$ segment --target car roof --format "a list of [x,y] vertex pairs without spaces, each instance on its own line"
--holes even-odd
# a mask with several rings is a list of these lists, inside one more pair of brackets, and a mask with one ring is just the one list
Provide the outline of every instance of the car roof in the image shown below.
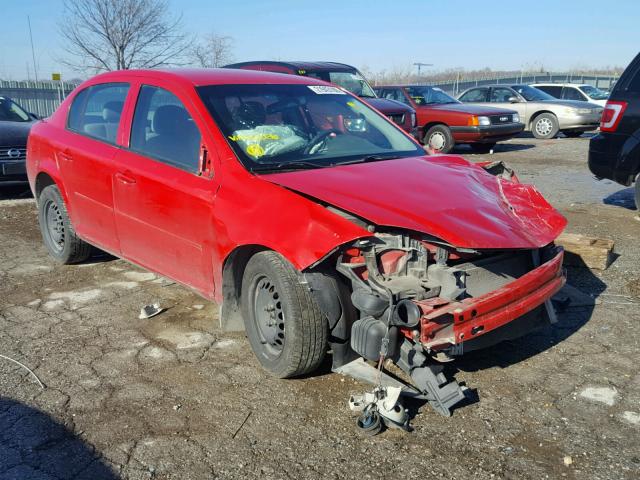
[[203,68],[199,69],[178,68],[174,69],[156,69],[124,70],[102,73],[90,79],[90,83],[98,83],[124,81],[128,78],[143,77],[153,77],[158,79],[178,81],[180,83],[196,86],[231,84],[258,84],[262,83],[275,84],[320,84],[325,86],[326,82],[314,78],[262,71],[219,68],[213,69]]
[[535,83],[530,84],[530,86],[551,86],[572,87],[579,87],[590,86],[587,84],[580,84],[567,82],[559,83],[550,83],[548,82],[546,83],[537,82]]
[[346,71],[344,72],[358,71],[355,67],[345,64],[336,62],[316,61],[250,61],[226,65],[224,68],[240,68],[246,66],[269,65],[287,67],[296,70],[317,71],[322,71],[326,72],[331,71]]

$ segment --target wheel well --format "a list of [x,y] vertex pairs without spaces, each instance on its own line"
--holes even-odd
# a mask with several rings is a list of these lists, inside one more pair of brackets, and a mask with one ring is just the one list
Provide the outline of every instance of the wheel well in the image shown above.
[[55,185],[55,182],[52,177],[46,173],[42,172],[37,175],[35,183],[35,196],[37,200],[42,192],[46,187],[51,185]]
[[537,112],[536,112],[530,117],[528,128],[531,129],[534,122],[536,118],[542,114],[548,113],[549,114],[553,115],[557,120],[557,115],[551,111],[542,110]]
[[441,125],[446,127],[449,128],[447,124],[442,122],[431,122],[424,125],[421,130],[422,135],[421,136],[421,140],[424,139],[424,135],[425,137],[427,131],[432,127],[437,125]]
[[222,271],[222,304],[220,312],[220,324],[222,329],[228,331],[240,331],[244,330],[244,324],[240,305],[243,275],[247,264],[250,258],[255,254],[268,249],[260,245],[243,245],[233,250],[225,259]]

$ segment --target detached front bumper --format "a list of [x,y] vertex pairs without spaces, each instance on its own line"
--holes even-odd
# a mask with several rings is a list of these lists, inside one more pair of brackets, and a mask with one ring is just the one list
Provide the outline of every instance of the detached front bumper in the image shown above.
[[478,126],[451,126],[450,128],[453,134],[455,141],[459,143],[472,143],[476,142],[481,143],[490,143],[509,139],[523,131],[525,126],[523,123],[508,123],[510,124]]
[[420,342],[426,347],[436,351],[448,349],[469,341],[474,340],[519,319],[543,304],[562,288],[566,280],[562,267],[563,250],[558,248],[557,253],[548,261],[517,279],[495,290],[480,296],[452,302],[441,298],[430,299],[416,302],[422,313],[420,324]]

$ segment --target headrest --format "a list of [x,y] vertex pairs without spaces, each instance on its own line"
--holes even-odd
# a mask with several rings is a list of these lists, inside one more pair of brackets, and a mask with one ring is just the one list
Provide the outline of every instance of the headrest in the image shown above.
[[168,135],[176,133],[177,130],[181,131],[185,126],[189,118],[188,114],[184,108],[174,105],[164,105],[157,108],[153,117],[152,128],[155,133],[159,135]]
[[120,101],[111,101],[105,103],[103,107],[102,114],[103,119],[108,123],[115,123],[119,122],[124,103]]
[[265,107],[262,103],[253,101],[245,102],[234,110],[234,119],[241,127],[248,128],[254,128],[265,123],[266,119],[266,111]]

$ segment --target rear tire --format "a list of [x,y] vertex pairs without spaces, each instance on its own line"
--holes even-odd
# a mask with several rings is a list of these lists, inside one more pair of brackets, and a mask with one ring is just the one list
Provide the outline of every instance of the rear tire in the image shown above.
[[59,189],[56,185],[49,185],[43,189],[38,199],[38,218],[44,244],[52,257],[62,264],[71,264],[85,261],[91,254],[92,246],[78,237],[75,232]]
[[278,378],[294,377],[312,372],[322,363],[327,351],[328,326],[325,318],[311,295],[309,289],[300,282],[299,274],[287,260],[274,251],[264,251],[254,255],[247,264],[243,278],[241,300],[246,333],[254,353],[264,368]]
[[472,143],[470,145],[472,149],[475,153],[485,154],[488,153],[494,148],[496,144],[494,143]]
[[428,129],[423,138],[423,144],[432,150],[436,153],[448,153],[453,147],[455,142],[449,128],[445,125],[439,124],[441,125],[435,125]]
[[536,116],[532,123],[531,130],[534,137],[538,139],[550,139],[555,137],[559,130],[559,124],[556,116],[550,113],[543,113],[537,116]]

